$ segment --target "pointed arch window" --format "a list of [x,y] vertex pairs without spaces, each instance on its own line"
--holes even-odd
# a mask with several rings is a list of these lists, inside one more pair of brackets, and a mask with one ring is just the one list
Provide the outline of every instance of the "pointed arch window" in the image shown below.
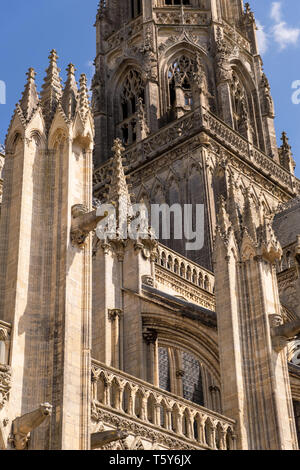
[[231,83],[231,95],[233,118],[233,123],[234,129],[255,145],[258,145],[257,125],[255,107],[255,102],[253,94],[250,90],[246,88],[246,83],[234,70]]
[[182,55],[172,62],[169,68],[168,73],[169,99],[170,113],[175,118],[181,117],[186,112],[191,111],[193,104],[192,87],[193,79],[196,67],[196,64],[194,59],[186,55]]
[[221,412],[221,397],[219,388],[207,367],[201,362],[191,353],[182,349],[160,345],[158,350],[159,366],[159,387],[164,390],[171,392],[201,406],[210,407],[217,412]]
[[140,120],[143,119],[145,97],[144,92],[144,84],[140,73],[136,70],[132,69],[128,73],[123,83],[120,102],[121,106],[120,115],[121,113],[121,122],[119,126],[122,135],[123,145],[129,145],[133,143],[137,140],[137,134],[138,130],[137,127],[140,123]]
[[247,101],[246,93],[238,78],[236,74],[233,74],[233,77],[231,85],[232,105],[233,110],[233,114],[234,128],[243,135],[247,138],[247,133],[248,119],[249,115]]

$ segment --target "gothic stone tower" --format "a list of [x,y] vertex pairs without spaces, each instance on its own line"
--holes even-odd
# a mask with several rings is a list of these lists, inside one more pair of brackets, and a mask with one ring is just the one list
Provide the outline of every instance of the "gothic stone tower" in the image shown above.
[[[125,148],[123,156],[136,200],[151,204],[205,204],[205,236],[203,250],[186,251],[185,240],[161,240],[164,245],[211,271],[216,267],[216,298],[224,412],[239,423],[239,448],[297,448],[288,374],[283,352],[270,341],[275,323],[283,323],[274,266],[283,253],[272,229],[272,215],[278,206],[299,194],[300,184],[294,175],[294,161],[284,133],[282,147],[278,150],[274,127],[274,107],[268,80],[264,73],[257,43],[255,18],[249,6],[241,0],[135,0],[127,1],[107,0],[100,2],[96,23],[97,39],[96,73],[93,82],[93,109],[95,122],[94,181],[95,195],[102,201],[105,186],[110,180],[110,159],[113,140],[117,137],[121,139]],[[121,364],[131,373],[141,377],[143,373],[122,355]],[[264,427],[257,424],[261,417],[259,410],[264,410]],[[230,302],[224,294],[224,288],[230,296]],[[218,222],[219,201],[221,205]]]
[[251,196],[257,205],[260,200],[270,212],[279,201],[285,201],[297,192],[291,157],[282,158],[278,151],[274,128],[274,108],[268,81],[263,71],[257,45],[255,19],[248,6],[244,9],[242,0],[198,0],[178,1],[152,0],[116,1],[100,2],[96,23],[97,39],[96,73],[93,82],[93,108],[95,119],[95,168],[101,168],[95,175],[95,190],[97,194],[106,178],[105,163],[110,156],[113,140],[119,136],[125,146],[126,163],[136,197],[147,204],[156,203],[205,204],[205,240],[203,250],[186,252],[184,240],[163,241],[169,247],[198,262],[208,269],[212,269],[212,251],[216,217],[216,205],[220,195],[227,196],[229,177],[234,179],[242,205],[244,189],[251,183]]
[[[94,126],[89,106],[86,77],[81,75],[79,91],[76,83],[73,64],[68,67],[68,77],[64,89],[60,80],[56,51],[51,51],[50,61],[40,99],[37,92],[34,69],[29,70],[27,83],[21,100],[17,105],[7,134],[0,240],[1,264],[0,283],[1,295],[0,316],[9,346],[5,360],[7,377],[12,374],[8,405],[4,410],[7,425],[0,431],[3,448],[30,449],[88,449],[90,444],[89,427],[90,423],[91,299],[90,293],[91,277],[91,239],[81,246],[76,218],[89,211],[92,205],[92,157]],[[36,429],[53,412],[44,425]]]

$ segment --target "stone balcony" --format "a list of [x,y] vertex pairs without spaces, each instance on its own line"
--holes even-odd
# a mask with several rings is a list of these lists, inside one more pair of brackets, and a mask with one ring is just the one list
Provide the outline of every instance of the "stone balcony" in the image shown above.
[[142,438],[147,442],[156,442],[160,449],[189,449],[234,450],[236,446],[235,422],[223,416],[163,390],[136,378],[95,361],[92,361],[92,416],[93,422],[100,423],[106,429],[120,428]]
[[205,269],[161,244],[159,244],[158,251],[158,258],[155,267],[155,286],[157,289],[172,295],[181,297],[189,302],[194,303],[210,310],[215,310],[214,285],[214,277],[213,273]]

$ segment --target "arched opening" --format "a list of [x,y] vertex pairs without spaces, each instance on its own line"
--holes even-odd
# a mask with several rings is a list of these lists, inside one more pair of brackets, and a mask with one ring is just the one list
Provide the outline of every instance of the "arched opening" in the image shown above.
[[137,138],[137,126],[141,112],[143,113],[145,100],[144,89],[144,84],[140,72],[134,69],[128,71],[121,88],[120,107],[121,107],[120,112],[121,117],[119,127],[118,125],[122,138],[123,144],[126,146],[136,142]]
[[174,60],[173,60],[168,70],[169,101],[169,119],[172,120],[181,117],[185,112],[191,111],[193,103],[192,88],[193,78],[196,66],[195,61],[192,57],[184,54]]

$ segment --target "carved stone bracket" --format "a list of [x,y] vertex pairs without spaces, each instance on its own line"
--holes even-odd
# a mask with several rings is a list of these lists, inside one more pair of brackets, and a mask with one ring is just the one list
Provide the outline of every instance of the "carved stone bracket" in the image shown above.
[[87,238],[90,233],[96,229],[98,223],[107,216],[106,212],[102,217],[97,217],[97,212],[96,210],[89,212],[87,206],[80,204],[72,206],[72,218],[71,237],[72,245],[83,249]]
[[271,330],[272,340],[272,344],[275,351],[279,353],[287,346],[288,342],[294,339],[300,332],[300,320],[288,323],[282,324],[282,316],[274,314],[276,315],[269,315],[269,319]]
[[121,309],[109,309],[108,312],[108,317],[111,322],[115,321],[118,318],[120,318],[123,312]]
[[146,275],[144,276],[142,276],[142,283],[145,285],[152,287],[154,287],[154,280],[152,276]]
[[145,341],[149,346],[149,344],[153,344],[157,341],[158,335],[157,331],[153,329],[145,329],[143,333],[143,337]]

